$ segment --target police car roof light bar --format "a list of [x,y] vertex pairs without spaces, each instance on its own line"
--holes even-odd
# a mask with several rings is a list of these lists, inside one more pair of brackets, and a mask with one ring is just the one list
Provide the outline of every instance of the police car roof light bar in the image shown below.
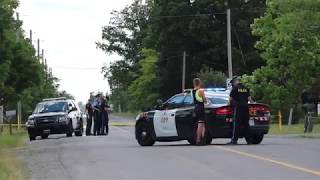
[[67,98],[65,97],[60,97],[58,98],[48,98],[41,100],[44,101],[52,101],[63,100],[67,100]]

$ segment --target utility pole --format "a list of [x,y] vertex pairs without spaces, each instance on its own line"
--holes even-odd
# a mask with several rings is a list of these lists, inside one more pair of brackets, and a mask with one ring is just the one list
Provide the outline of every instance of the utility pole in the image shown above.
[[[18,26],[16,33],[16,41],[17,43],[20,39],[20,30]],[[18,24],[20,20],[19,18],[19,14],[17,11],[16,16]]]
[[41,57],[42,60],[42,64],[44,61],[44,49],[42,49],[42,59]]
[[186,51],[184,51],[183,54],[183,61],[182,65],[183,63],[182,68],[182,92],[184,92],[185,88],[185,80],[186,66]]
[[38,60],[40,63],[40,40],[38,37],[37,42],[37,50]]
[[231,11],[229,7],[227,10],[227,36],[228,52],[228,74],[229,78],[232,78],[233,74],[232,69],[232,52],[231,35]]
[[31,29],[30,31],[30,36],[29,34],[30,37],[29,38],[32,45],[33,38],[32,37],[32,33],[33,33]]

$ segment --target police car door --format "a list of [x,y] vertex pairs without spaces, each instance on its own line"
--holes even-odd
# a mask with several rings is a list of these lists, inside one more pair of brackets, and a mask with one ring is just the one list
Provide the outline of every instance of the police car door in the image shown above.
[[184,95],[180,94],[182,95],[178,95],[174,96],[168,100],[165,104],[166,108],[163,110],[156,110],[154,116],[154,126],[155,132],[157,137],[174,137],[178,136],[175,118],[177,109],[182,103],[184,99]]

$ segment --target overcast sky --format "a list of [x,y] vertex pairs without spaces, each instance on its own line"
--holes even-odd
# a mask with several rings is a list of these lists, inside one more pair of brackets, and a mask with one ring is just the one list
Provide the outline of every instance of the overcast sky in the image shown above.
[[33,35],[34,45],[36,45],[36,39],[41,38],[41,49],[45,49],[45,56],[48,60],[48,64],[53,70],[53,74],[60,79],[61,90],[65,90],[75,96],[77,101],[81,101],[85,102],[88,98],[90,92],[99,90],[105,92],[110,90],[107,82],[101,73],[101,68],[103,64],[115,59],[120,59],[116,56],[108,56],[100,50],[96,48],[95,42],[100,40],[102,27],[108,23],[110,18],[110,12],[113,10],[121,10],[133,0],[20,0],[20,7],[17,9],[20,14],[20,18],[24,23],[23,27],[27,34],[31,28],[34,33]]

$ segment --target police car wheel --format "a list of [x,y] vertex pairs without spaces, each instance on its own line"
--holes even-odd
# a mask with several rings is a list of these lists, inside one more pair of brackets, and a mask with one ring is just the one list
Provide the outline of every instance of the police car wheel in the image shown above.
[[253,134],[251,135],[250,135],[246,137],[245,138],[245,139],[248,145],[249,144],[260,144],[262,141],[264,137],[264,134]]
[[36,140],[36,136],[30,135],[29,136],[29,140],[32,141]]
[[75,132],[76,137],[77,136],[82,136],[83,134],[83,124],[81,120],[80,125],[79,129]]
[[140,122],[136,127],[136,133],[135,131],[136,138],[138,142],[141,146],[150,146],[154,145],[155,141],[152,137],[151,132],[152,132],[151,129],[146,122]]
[[72,137],[73,129],[72,122],[71,119],[68,125],[68,129],[66,135],[68,137]]
[[47,139],[49,135],[47,134],[42,134],[41,137],[43,139]]

